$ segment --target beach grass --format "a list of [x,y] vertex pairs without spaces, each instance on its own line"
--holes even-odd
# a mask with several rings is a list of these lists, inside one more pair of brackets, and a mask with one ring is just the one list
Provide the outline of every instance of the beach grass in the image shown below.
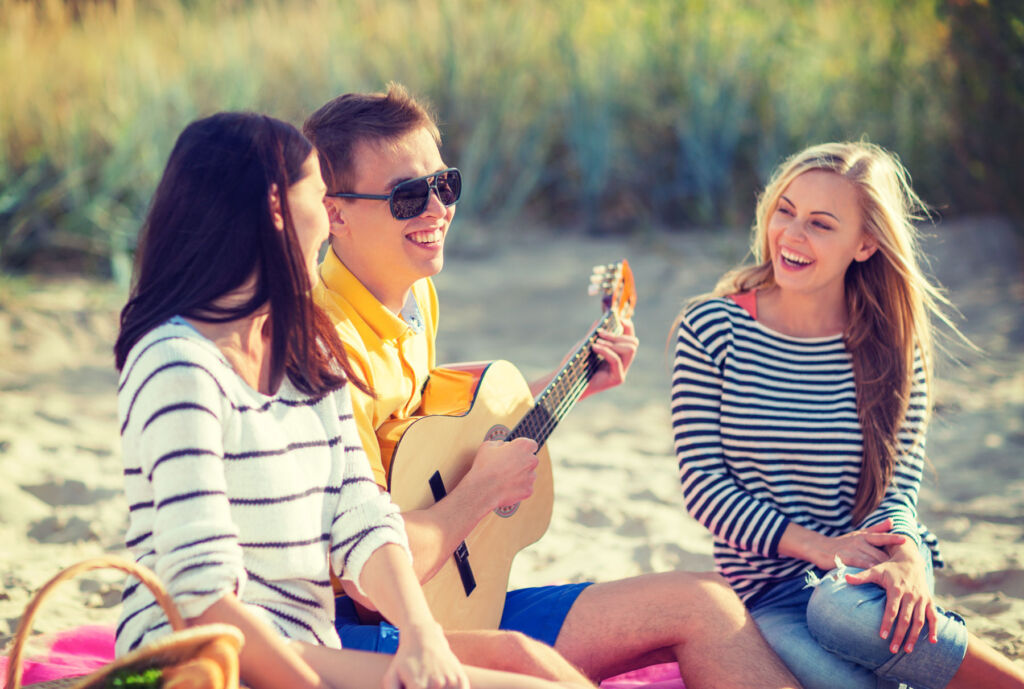
[[306,114],[340,92],[381,89],[394,80],[433,103],[439,115],[447,161],[462,168],[469,183],[459,211],[485,229],[490,222],[577,227],[619,233],[749,222],[755,191],[774,164],[799,147],[829,139],[867,138],[899,152],[925,196],[942,204],[949,192],[943,176],[954,131],[949,109],[948,21],[931,1],[627,0],[485,2],[481,0],[347,0],[340,2],[133,0],[0,0],[0,73],[5,74],[0,109],[0,264],[8,268],[79,269],[127,280],[138,227],[175,137],[189,120],[221,110],[260,110],[300,125]]

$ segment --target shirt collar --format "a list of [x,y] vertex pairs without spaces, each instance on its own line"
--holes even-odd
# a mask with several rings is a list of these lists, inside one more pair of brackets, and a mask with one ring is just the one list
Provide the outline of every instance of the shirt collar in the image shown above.
[[[330,247],[319,270],[321,279],[329,291],[350,304],[355,312],[370,326],[381,339],[398,340],[413,333],[413,329],[401,318],[392,312],[375,297],[344,264]],[[403,309],[403,314],[410,310],[408,302]],[[409,299],[415,302],[411,289]],[[419,316],[419,309],[416,305],[415,314]]]

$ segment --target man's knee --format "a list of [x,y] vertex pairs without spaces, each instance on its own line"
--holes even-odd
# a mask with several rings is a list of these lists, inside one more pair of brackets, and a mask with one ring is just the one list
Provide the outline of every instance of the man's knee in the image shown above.
[[673,572],[669,580],[669,587],[661,592],[661,609],[678,621],[691,620],[703,627],[709,624],[715,624],[731,628],[745,625],[749,620],[749,615],[743,603],[723,577],[713,572]]
[[694,593],[704,599],[713,602],[716,606],[728,610],[745,612],[745,607],[726,580],[718,574],[713,572],[702,572],[700,573],[682,573],[688,575],[683,585],[689,586]]
[[492,668],[511,671],[526,672],[543,663],[543,657],[552,651],[549,647],[517,631],[495,631],[488,635],[485,642],[481,644],[488,661],[487,666]]

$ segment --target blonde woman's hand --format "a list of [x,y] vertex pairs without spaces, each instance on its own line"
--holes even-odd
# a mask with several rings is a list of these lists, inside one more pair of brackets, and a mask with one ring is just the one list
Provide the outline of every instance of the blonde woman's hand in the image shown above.
[[835,567],[835,557],[838,556],[844,564],[866,570],[888,560],[890,556],[883,548],[902,544],[907,540],[903,535],[889,533],[893,526],[891,519],[887,519],[879,524],[836,537],[828,537],[828,545],[820,563],[816,562],[819,567],[827,570]]
[[464,669],[451,650],[440,625],[434,623],[420,627],[407,627],[401,630],[399,647],[382,680],[382,689],[469,689],[469,681]]
[[912,651],[924,626],[928,625],[930,643],[937,643],[936,610],[933,597],[928,585],[925,564],[915,543],[909,542],[891,549],[892,555],[888,560],[856,574],[848,574],[845,581],[852,585],[874,583],[886,591],[887,600],[880,628],[880,638],[890,639],[890,651],[895,654],[902,646],[907,653]]

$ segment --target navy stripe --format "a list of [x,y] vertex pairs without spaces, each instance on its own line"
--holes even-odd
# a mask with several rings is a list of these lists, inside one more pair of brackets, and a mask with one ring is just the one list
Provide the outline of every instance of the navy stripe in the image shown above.
[[283,588],[266,580],[247,570],[248,577],[250,581],[255,582],[275,592],[281,596],[295,602],[317,609],[320,605],[319,601],[309,598],[302,597],[294,594]]
[[126,548],[131,548],[141,543],[152,536],[152,531],[143,534],[139,536],[134,539],[130,540],[125,543]]
[[224,491],[205,490],[207,491],[192,491],[168,497],[161,501],[156,505],[156,509],[159,510],[168,505],[183,501],[187,501],[197,498],[221,495],[225,495]]
[[257,450],[238,453],[223,453],[224,460],[242,460],[262,457],[281,456],[300,449],[304,449],[320,447],[332,447],[341,442],[341,437],[337,436],[326,440],[318,440],[299,442],[289,444],[283,448],[279,448],[270,450]]
[[156,468],[165,461],[182,458],[183,457],[208,456],[220,457],[220,454],[211,450],[199,448],[184,448],[163,455],[155,460],[149,473],[146,478],[151,481]]
[[[247,498],[230,498],[229,502],[233,505],[242,505],[249,506],[277,504],[302,499],[310,496],[327,492],[331,492],[330,488],[326,488],[318,486],[299,493],[275,497]],[[340,488],[336,488],[334,492],[340,492]]]
[[317,641],[320,645],[324,646],[328,645],[320,637],[312,626],[300,619],[294,616],[279,610],[274,609],[266,604],[260,606],[276,617],[308,631]]
[[217,534],[181,544],[172,549],[170,552],[176,552],[199,545],[224,540],[236,538],[235,534]]
[[305,546],[316,544],[329,541],[329,534],[321,534],[319,538],[314,538],[290,541],[245,542],[239,544],[243,547],[254,548],[283,548]]
[[168,405],[158,410],[143,424],[142,431],[145,431],[149,425],[161,416],[178,411],[187,410],[195,410],[207,413],[219,422],[219,418],[214,411],[202,405],[194,403],[183,402],[183,403]]

